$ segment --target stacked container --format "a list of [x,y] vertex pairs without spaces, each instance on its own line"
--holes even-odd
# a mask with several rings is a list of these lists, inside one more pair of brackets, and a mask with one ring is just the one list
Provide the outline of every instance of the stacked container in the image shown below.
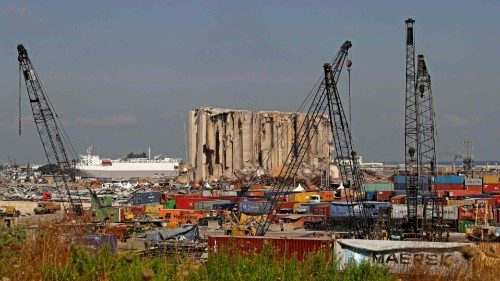
[[500,192],[500,175],[484,175],[483,178],[483,190],[485,193],[492,192]]
[[463,190],[464,188],[464,177],[462,176],[456,176],[453,175],[449,176],[436,176],[434,182],[434,189],[437,190]]
[[464,182],[465,188],[465,190],[476,191],[481,191],[482,193],[482,179],[480,178],[465,178]]

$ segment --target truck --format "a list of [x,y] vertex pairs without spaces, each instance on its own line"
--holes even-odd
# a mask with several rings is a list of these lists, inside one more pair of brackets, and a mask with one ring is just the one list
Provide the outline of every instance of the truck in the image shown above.
[[19,217],[20,215],[20,211],[18,210],[16,210],[16,208],[12,206],[1,206],[0,209],[0,217]]
[[37,205],[38,206],[34,208],[34,213],[37,214],[52,214],[61,209],[61,205],[59,203],[49,202],[38,202]]

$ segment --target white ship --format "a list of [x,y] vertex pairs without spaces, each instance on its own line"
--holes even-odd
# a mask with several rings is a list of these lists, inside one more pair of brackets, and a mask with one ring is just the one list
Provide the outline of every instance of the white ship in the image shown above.
[[121,158],[113,160],[111,159],[101,159],[99,156],[92,153],[92,147],[89,147],[86,151],[86,155],[80,155],[80,160],[76,167],[84,173],[86,177],[120,179],[129,179],[135,177],[173,177],[179,175],[179,164],[182,160],[179,158],[160,158],[161,155],[151,158],[150,149],[148,158]]

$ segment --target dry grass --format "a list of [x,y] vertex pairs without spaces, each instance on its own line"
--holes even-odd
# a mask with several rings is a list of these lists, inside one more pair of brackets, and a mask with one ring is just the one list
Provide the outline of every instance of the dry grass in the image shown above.
[[[340,271],[334,259],[320,255],[311,255],[302,262],[292,259],[280,259],[270,251],[266,251],[261,254],[248,257],[223,252],[211,255],[205,264],[193,263],[181,255],[171,258],[159,257],[144,259],[133,253],[112,254],[105,250],[98,253],[85,251],[74,247],[69,243],[71,235],[83,233],[83,229],[57,224],[51,224],[32,231],[21,228],[2,230],[0,249],[0,279],[7,276],[11,280],[376,280],[421,280],[425,281],[478,280],[499,280],[500,259],[491,257],[476,248],[463,248],[462,254],[468,262],[456,270],[443,270],[439,272],[429,272],[429,268],[413,266],[401,274],[392,274],[384,267],[367,264],[349,266],[346,270]],[[442,262],[450,268],[454,268],[454,260]]]

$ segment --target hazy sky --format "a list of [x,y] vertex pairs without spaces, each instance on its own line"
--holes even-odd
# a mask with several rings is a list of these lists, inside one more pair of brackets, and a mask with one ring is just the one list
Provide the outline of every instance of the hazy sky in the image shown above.
[[183,157],[185,153],[183,124],[187,123],[187,110],[201,106],[209,106],[242,109],[295,111],[322,72],[323,63],[330,60],[345,40],[351,40],[353,137],[359,153],[369,160],[399,160],[403,158],[404,90],[404,18],[413,17],[416,21],[415,28],[417,53],[424,53],[431,76],[437,117],[439,152],[455,151],[461,148],[463,139],[470,138],[475,142],[476,158],[483,160],[500,159],[500,54],[499,1],[161,1],[32,1],[0,1],[0,161],[6,161],[10,157],[20,162],[40,162],[45,160],[40,141],[36,132],[23,84],[23,136],[17,136],[18,67],[16,45],[23,42],[77,151],[83,153],[86,147],[93,145],[102,156],[115,157],[152,148],[152,153]]

